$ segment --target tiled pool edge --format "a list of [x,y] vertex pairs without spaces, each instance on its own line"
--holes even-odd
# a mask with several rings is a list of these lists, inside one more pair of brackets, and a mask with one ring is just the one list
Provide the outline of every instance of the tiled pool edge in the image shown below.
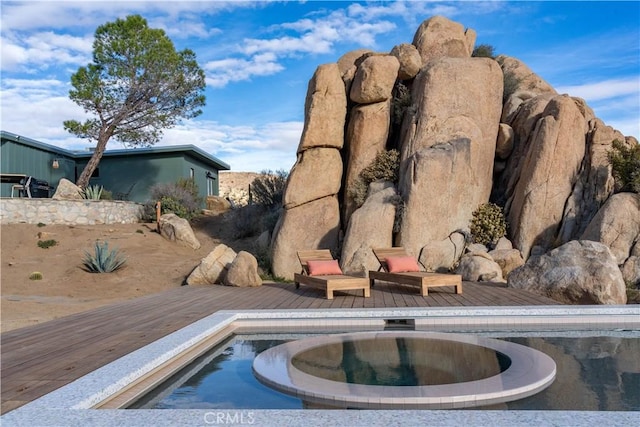
[[[597,306],[579,307],[537,306],[512,308],[498,307],[466,308],[427,308],[299,310],[269,310],[219,311],[82,377],[59,389],[2,416],[2,423],[8,425],[141,425],[169,425],[182,424],[182,417],[189,417],[183,422],[192,425],[230,424],[234,421],[247,425],[249,420],[230,416],[222,422],[207,422],[206,416],[213,410],[162,410],[162,423],[153,422],[161,415],[149,410],[96,410],[88,409],[130,383],[198,342],[236,322],[249,326],[275,327],[295,319],[296,323],[323,327],[338,323],[356,326],[383,322],[387,319],[415,319],[416,327],[424,327],[450,325],[455,326],[486,327],[498,324],[510,327],[559,324],[564,328],[572,324],[612,328],[640,328],[640,306]],[[253,425],[268,425],[271,416],[278,412],[278,425],[323,425],[329,420],[346,425],[376,425],[378,411],[357,411],[355,415],[347,411],[312,412],[306,411],[254,410],[248,411],[231,410],[223,412],[230,414],[253,413]],[[516,420],[522,417],[543,422],[556,423],[568,413],[553,411],[499,411],[501,418]],[[633,418],[637,420],[638,412],[579,412],[581,417],[592,413],[591,423],[607,413],[607,423],[614,425],[620,420],[622,426]],[[429,419],[447,419],[449,424],[468,419],[470,411],[447,411],[443,413],[436,411],[438,415]],[[395,423],[401,423],[409,414],[405,411],[384,411],[395,412]],[[478,420],[484,419],[486,411],[478,411]],[[514,425],[527,425],[523,418]],[[313,423],[309,420],[313,413]]]

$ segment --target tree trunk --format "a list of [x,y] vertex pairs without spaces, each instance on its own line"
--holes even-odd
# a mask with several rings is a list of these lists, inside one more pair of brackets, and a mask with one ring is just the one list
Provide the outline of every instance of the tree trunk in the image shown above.
[[88,186],[90,178],[97,167],[106,148],[107,143],[111,135],[107,133],[103,134],[101,133],[96,147],[94,152],[92,156],[75,184],[84,190]]

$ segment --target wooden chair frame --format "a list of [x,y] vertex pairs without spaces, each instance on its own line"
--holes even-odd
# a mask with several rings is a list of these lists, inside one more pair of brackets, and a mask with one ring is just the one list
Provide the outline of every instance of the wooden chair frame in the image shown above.
[[294,280],[297,290],[302,284],[320,289],[326,291],[326,298],[330,300],[334,298],[334,291],[351,290],[363,290],[363,297],[370,297],[370,281],[365,277],[358,277],[347,275],[330,275],[310,276],[308,270],[308,261],[317,260],[334,260],[329,250],[325,249],[323,250],[305,250],[297,252],[298,258],[302,267],[301,273],[294,273]]
[[374,287],[374,281],[378,280],[396,283],[411,286],[418,287],[422,296],[428,296],[428,289],[431,287],[454,286],[456,294],[462,294],[462,276],[454,274],[446,274],[426,272],[404,272],[392,273],[388,271],[386,260],[389,257],[397,257],[410,256],[403,247],[398,247],[394,248],[378,248],[372,249],[381,266],[378,271],[369,271],[370,286]]

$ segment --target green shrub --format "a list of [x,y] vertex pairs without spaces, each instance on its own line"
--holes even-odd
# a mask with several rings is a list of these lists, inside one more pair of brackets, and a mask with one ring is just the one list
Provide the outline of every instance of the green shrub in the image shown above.
[[399,159],[399,152],[394,149],[387,151],[381,151],[371,163],[360,172],[359,177],[348,191],[358,207],[362,206],[367,197],[369,184],[378,180],[389,181],[394,183],[398,182]]
[[491,203],[487,203],[480,206],[473,213],[470,229],[474,242],[486,245],[494,245],[502,237],[506,235],[507,225],[503,210],[498,205]]
[[96,200],[100,200],[103,191],[103,187],[98,185],[94,185],[92,186],[88,186],[82,190],[81,189],[80,194],[83,199]]
[[269,207],[274,206],[280,206],[282,203],[284,191],[288,175],[286,171],[281,169],[274,172],[270,170],[265,170],[253,180],[249,187],[250,193],[249,197],[251,202],[252,203]]
[[488,44],[481,44],[477,46],[476,46],[473,51],[471,56],[474,57],[483,57],[492,58],[492,60],[495,56],[495,48],[492,46]]
[[407,86],[400,82],[397,82],[394,88],[391,106],[391,113],[392,123],[396,125],[400,125],[402,123],[405,113],[411,104],[411,94]]
[[42,228],[40,227],[44,227],[47,225],[41,222],[40,221],[37,225],[37,227]]
[[43,276],[41,272],[32,272],[29,276],[29,280],[42,280],[43,278]]
[[123,267],[126,262],[126,258],[121,254],[120,254],[118,249],[109,250],[108,246],[108,242],[104,241],[101,245],[100,241],[95,243],[94,254],[85,251],[85,258],[82,260],[86,270],[92,273],[109,273],[117,270]]
[[201,212],[202,200],[198,195],[198,187],[192,179],[180,179],[176,183],[164,184],[157,184],[150,188],[151,196],[151,200],[144,204],[144,219],[150,221],[155,221],[156,204],[158,200],[161,202],[161,214],[173,213],[182,218],[190,220]]
[[512,71],[508,70],[503,71],[503,103],[514,93],[517,91],[522,82],[522,78],[517,77]]
[[616,192],[629,192],[640,193],[640,144],[629,147],[619,140],[612,141],[612,149],[607,154],[609,162],[612,167],[612,172],[615,182],[615,188]]
[[105,190],[103,189],[100,199],[101,200],[113,200],[113,195],[112,191]]
[[37,243],[38,247],[45,249],[48,249],[49,247],[56,246],[58,242],[57,241],[53,239],[48,239],[50,240],[39,240]]

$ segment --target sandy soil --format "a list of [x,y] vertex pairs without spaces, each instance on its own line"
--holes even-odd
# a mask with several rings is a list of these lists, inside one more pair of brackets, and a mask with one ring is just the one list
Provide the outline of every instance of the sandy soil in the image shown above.
[[[191,271],[218,243],[225,243],[237,251],[250,249],[253,239],[233,240],[233,229],[223,215],[197,219],[192,226],[202,246],[196,251],[166,240],[155,231],[155,224],[137,224],[85,226],[49,225],[42,227],[26,224],[0,225],[1,252],[0,257],[1,321],[2,332],[42,322],[116,302],[158,292],[180,286]],[[95,240],[107,240],[110,247],[118,247],[127,258],[126,268],[108,274],[95,274],[85,271],[82,266],[85,251],[93,252]],[[37,241],[55,239],[58,245],[45,249],[38,247]],[[29,275],[36,271],[42,273],[42,280],[30,280]]]

